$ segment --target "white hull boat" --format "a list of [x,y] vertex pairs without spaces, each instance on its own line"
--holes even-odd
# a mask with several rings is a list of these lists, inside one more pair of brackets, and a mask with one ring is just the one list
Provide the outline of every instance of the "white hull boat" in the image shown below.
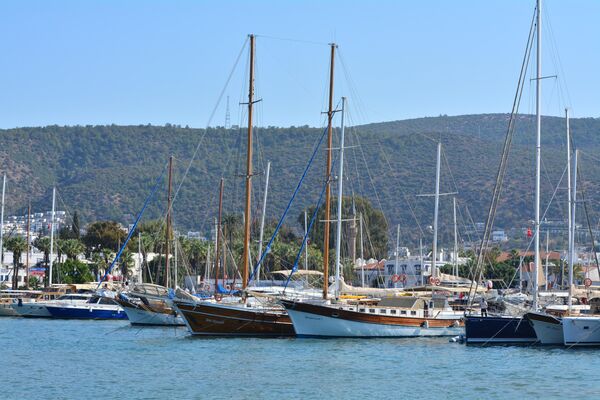
[[564,345],[569,346],[600,346],[600,316],[578,316],[576,317],[564,317],[562,327],[563,327]]

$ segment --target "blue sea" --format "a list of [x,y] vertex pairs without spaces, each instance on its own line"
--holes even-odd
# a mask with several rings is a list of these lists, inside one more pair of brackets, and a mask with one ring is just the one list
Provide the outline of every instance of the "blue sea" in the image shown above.
[[0,318],[0,399],[232,399],[429,399],[600,398],[600,350],[532,347],[470,347],[457,343],[449,343],[448,338],[363,340],[353,339],[295,339],[201,338],[189,336],[185,328],[139,328],[130,326],[127,321],[73,321]]

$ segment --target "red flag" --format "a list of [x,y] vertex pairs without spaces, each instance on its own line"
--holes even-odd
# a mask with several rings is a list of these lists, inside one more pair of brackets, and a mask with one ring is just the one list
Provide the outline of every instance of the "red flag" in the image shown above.
[[532,237],[532,232],[531,228],[528,228],[527,231],[527,237],[530,237],[528,238]]

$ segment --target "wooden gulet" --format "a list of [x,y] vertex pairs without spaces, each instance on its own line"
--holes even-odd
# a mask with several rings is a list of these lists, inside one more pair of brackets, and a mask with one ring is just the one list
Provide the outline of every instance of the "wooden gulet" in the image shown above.
[[[254,99],[255,36],[250,34],[249,39],[250,44],[249,49],[250,54],[249,73],[247,148],[246,171],[246,185],[243,263],[242,278],[242,285],[243,295],[241,299],[237,297],[227,297],[223,299],[216,294],[214,300],[206,301],[174,300],[175,306],[184,319],[190,333],[196,335],[219,336],[260,336],[273,337],[294,335],[294,331],[291,321],[284,308],[279,305],[267,306],[254,302],[247,298],[245,291],[249,280],[251,211],[251,198],[253,167],[252,162],[252,151],[253,105],[258,101]],[[217,255],[215,281],[215,293],[218,294],[219,249]],[[221,224],[221,211],[219,211],[219,228]],[[219,231],[216,238],[220,248]],[[222,202],[222,189],[220,197]]]

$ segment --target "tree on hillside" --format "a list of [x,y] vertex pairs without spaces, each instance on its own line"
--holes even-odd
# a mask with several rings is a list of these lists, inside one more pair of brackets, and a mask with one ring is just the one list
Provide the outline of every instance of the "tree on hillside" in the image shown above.
[[66,255],[68,260],[76,260],[78,256],[84,252],[85,248],[84,244],[80,241],[76,239],[68,239],[63,242],[62,250]]
[[116,222],[112,221],[97,221],[88,225],[86,234],[81,238],[86,247],[88,253],[105,250],[118,251],[118,246],[123,243],[126,237],[126,233],[122,230],[120,225]]
[[13,274],[12,289],[14,290],[18,289],[18,277],[21,258],[22,253],[27,251],[28,246],[26,241],[23,237],[15,236],[8,239],[5,244],[6,248],[13,253]]

